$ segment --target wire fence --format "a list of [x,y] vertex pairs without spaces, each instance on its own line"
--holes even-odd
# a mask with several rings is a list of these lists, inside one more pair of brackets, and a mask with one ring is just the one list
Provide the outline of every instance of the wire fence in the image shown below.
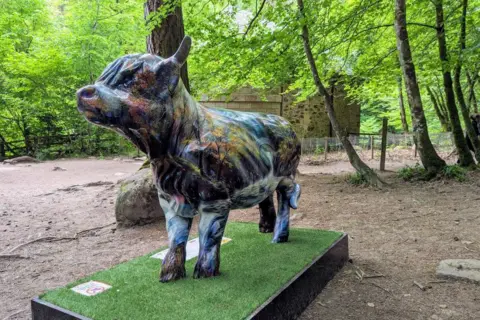
[[[325,137],[323,138],[303,138],[301,141],[303,158],[308,158],[317,157],[323,160],[347,160],[347,156],[340,140],[336,137]],[[386,140],[386,151],[388,159],[414,159],[418,157],[415,146],[413,134],[398,134],[388,133]],[[380,159],[382,136],[379,134],[349,134],[349,140],[360,156],[364,160]],[[430,138],[438,154],[445,157],[452,153],[455,148],[451,132],[439,133],[430,134]]]
[[[24,140],[5,142],[0,140],[0,160],[11,158],[22,155],[32,155],[39,158],[52,159],[74,154],[96,155],[101,154],[123,154],[130,153],[138,155],[138,151],[126,140],[116,135],[101,137],[96,137],[81,135],[63,135],[65,136],[34,137],[27,145]],[[317,162],[341,160],[349,160],[340,140],[335,137],[325,137],[323,138],[305,138],[301,139],[302,149],[302,159],[308,161],[313,159]],[[386,159],[395,160],[415,159],[418,157],[415,147],[413,134],[396,134],[388,133],[386,140]],[[349,139],[362,160],[380,160],[382,136],[378,134],[350,134]],[[429,136],[439,156],[446,158],[452,153],[455,148],[451,133],[436,133]]]

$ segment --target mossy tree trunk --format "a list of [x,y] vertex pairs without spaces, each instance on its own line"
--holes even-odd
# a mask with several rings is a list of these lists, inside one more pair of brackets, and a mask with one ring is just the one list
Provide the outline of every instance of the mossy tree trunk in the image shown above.
[[348,139],[347,133],[342,129],[336,117],[333,102],[333,95],[328,92],[320,79],[309,41],[309,36],[308,27],[305,21],[304,6],[303,0],[297,0],[297,3],[300,15],[300,19],[304,21],[302,27],[302,34],[304,49],[313,77],[315,84],[320,95],[324,97],[326,110],[334,132],[341,142],[349,158],[350,162],[357,172],[367,180],[370,184],[382,188],[387,184],[369,167],[362,161]]
[[[152,54],[158,55],[164,58],[168,58],[174,54],[178,48],[185,35],[184,30],[183,15],[181,5],[179,4],[174,7],[172,12],[167,12],[167,16],[162,21],[160,25],[156,25],[146,40],[147,47],[147,51]],[[166,1],[162,0],[149,0],[145,2],[144,15],[147,22],[150,15],[151,14],[162,8]],[[187,90],[190,91],[187,67],[187,63],[186,61],[181,70],[181,78]]]
[[415,67],[413,61],[408,37],[406,17],[406,7],[405,0],[395,0],[395,28],[397,43],[404,80],[408,99],[412,114],[412,125],[419,154],[423,165],[430,175],[434,175],[441,171],[446,165],[445,161],[439,157],[431,142],[429,135],[419,88],[416,76]]
[[475,93],[475,85],[478,78],[478,73],[475,78],[472,78],[469,72],[467,71],[466,71],[468,86],[469,84],[469,99],[468,97],[469,105],[469,111],[474,113],[478,113],[478,104]]
[[406,118],[406,114],[405,109],[403,95],[403,89],[402,78],[401,76],[397,78],[399,95],[399,105],[401,118],[402,126],[404,133],[408,133],[409,132],[408,123]]
[[447,114],[443,113],[442,109],[441,109],[438,101],[430,86],[427,86],[427,91],[429,95],[433,105],[436,114],[441,124],[443,133],[444,132],[448,132],[449,131],[448,116]]
[[453,83],[449,64],[445,32],[444,20],[443,1],[441,0],[434,0],[433,2],[435,6],[436,14],[436,28],[440,60],[441,60],[443,79],[444,89],[446,97],[446,105],[448,110],[452,132],[455,144],[459,157],[459,166],[468,167],[476,164],[468,148],[462,129],[455,101],[455,97],[453,87]]
[[468,4],[468,0],[463,0],[462,3],[461,29],[460,33],[459,46],[459,58],[456,64],[454,72],[454,86],[456,95],[460,108],[463,117],[466,130],[468,136],[474,149],[475,155],[476,160],[480,162],[480,142],[471,121],[467,105],[465,101],[460,79],[461,75],[462,63],[462,54],[466,47],[465,45],[466,33],[466,17]]

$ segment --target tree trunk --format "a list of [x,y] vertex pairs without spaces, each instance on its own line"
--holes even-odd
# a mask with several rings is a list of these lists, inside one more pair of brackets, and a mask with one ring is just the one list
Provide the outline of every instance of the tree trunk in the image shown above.
[[432,90],[429,86],[427,86],[427,90],[431,100],[434,107],[435,112],[441,124],[443,133],[448,131],[448,123],[446,119],[439,106],[439,104]]
[[471,121],[467,106],[464,97],[460,79],[461,75],[462,61],[462,54],[465,49],[466,27],[466,16],[468,4],[468,0],[463,0],[462,5],[461,28],[459,43],[459,57],[455,67],[454,74],[454,86],[457,99],[460,106],[461,112],[463,117],[467,135],[470,140],[474,150],[476,160],[480,162],[480,142]]
[[411,52],[406,25],[406,7],[405,0],[396,0],[395,5],[395,28],[397,43],[397,48],[399,52],[400,60],[404,78],[407,95],[411,109],[413,122],[412,125],[419,154],[423,165],[430,175],[434,175],[443,169],[446,165],[445,161],[440,158],[433,146],[430,139],[419,88],[416,76],[415,68],[412,57]]
[[[380,188],[384,187],[386,183],[378,177],[376,173],[362,161],[351,144],[346,133],[341,127],[336,117],[333,102],[333,95],[328,92],[320,79],[310,46],[308,28],[306,22],[303,22],[302,29],[302,35],[304,47],[304,50],[308,60],[315,84],[320,95],[324,97],[326,110],[331,124],[336,135],[341,142],[349,158],[350,162],[357,172],[371,184]],[[305,16],[303,0],[297,0],[300,17],[303,21]]]
[[402,126],[404,133],[409,133],[408,124],[406,117],[404,102],[403,95],[403,89],[402,80],[401,76],[397,78],[398,83],[399,97],[399,105],[401,118]]
[[[184,30],[183,17],[181,5],[179,4],[175,8],[173,12],[167,12],[167,16],[162,21],[160,25],[156,25],[149,36],[146,38],[147,51],[152,54],[158,55],[164,58],[168,58],[174,54],[178,48],[185,35]],[[165,0],[149,0],[145,2],[144,15],[148,23],[148,16],[157,11],[164,4]],[[186,61],[181,70],[181,78],[187,90],[190,91],[187,68],[187,63]]]
[[450,121],[448,114],[447,107],[446,109],[444,97],[442,93],[442,89],[440,88],[438,91],[433,89],[431,89],[435,97],[438,104],[439,109],[447,125],[447,132],[451,132],[451,128]]
[[446,104],[448,111],[454,140],[459,157],[459,166],[468,167],[476,164],[468,148],[462,129],[456,105],[451,74],[449,64],[445,32],[443,6],[443,0],[435,0],[436,18],[436,29],[439,48],[439,52],[442,68],[444,88],[446,97]]
[[466,74],[469,87],[469,100],[468,98],[469,104],[469,109],[471,112],[473,108],[473,113],[478,113],[478,106],[476,97],[475,92],[475,87],[476,79],[472,79],[469,72],[467,70]]

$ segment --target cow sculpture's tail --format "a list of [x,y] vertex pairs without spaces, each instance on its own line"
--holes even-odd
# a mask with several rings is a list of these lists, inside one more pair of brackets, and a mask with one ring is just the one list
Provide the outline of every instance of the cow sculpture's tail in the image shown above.
[[290,196],[289,201],[289,206],[293,209],[297,209],[298,207],[298,201],[300,197],[301,193],[301,188],[299,184],[295,183],[294,185],[294,189]]

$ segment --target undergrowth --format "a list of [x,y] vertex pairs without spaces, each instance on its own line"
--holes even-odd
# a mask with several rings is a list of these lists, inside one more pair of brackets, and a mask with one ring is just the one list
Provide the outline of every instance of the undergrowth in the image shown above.
[[357,172],[358,173],[355,173],[347,175],[345,179],[347,183],[348,183],[355,186],[368,186],[369,184],[368,180],[364,176]]
[[[408,166],[398,171],[397,176],[401,178],[405,181],[430,180],[432,177],[429,178],[428,172],[421,166],[418,163],[413,167]],[[444,167],[440,173],[433,177],[438,179],[442,179],[455,180],[459,182],[464,182],[467,178],[467,169],[461,167],[457,165],[449,165]]]
[[418,179],[422,177],[426,174],[426,170],[417,163],[414,167],[407,166],[403,168],[398,171],[397,175],[405,181],[411,181],[415,179]]

